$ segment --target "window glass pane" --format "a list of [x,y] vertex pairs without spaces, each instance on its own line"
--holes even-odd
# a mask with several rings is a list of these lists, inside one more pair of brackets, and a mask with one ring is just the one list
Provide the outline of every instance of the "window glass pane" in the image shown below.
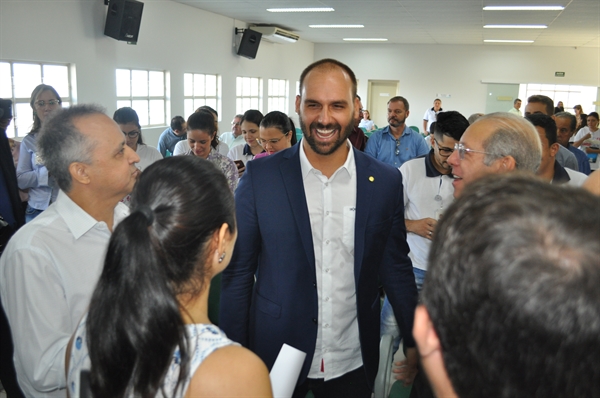
[[250,108],[253,109],[258,109],[258,99],[253,97],[254,98],[251,98]]
[[69,108],[71,106],[70,102],[66,101],[63,101],[62,103],[62,107],[65,108]]
[[193,78],[191,73],[185,73],[184,76],[184,96],[188,97],[193,95],[193,85],[192,87],[193,82]]
[[149,96],[164,96],[165,83],[164,78],[164,72],[151,71],[149,74]]
[[206,91],[205,95],[208,96],[216,96],[217,92],[217,82],[216,75],[206,75]]
[[131,95],[130,86],[131,82],[130,81],[130,70],[116,69],[116,79],[117,97],[127,97]]
[[43,65],[43,79],[44,83],[52,86],[56,89],[60,96],[64,98],[64,97],[69,96],[69,86],[68,67],[63,65]]
[[200,107],[205,105],[205,101],[204,98],[198,98],[194,100],[194,107],[193,111],[194,111]]
[[7,99],[12,98],[12,81],[10,68],[10,64],[5,62],[0,62],[0,97]]
[[207,105],[216,110],[217,106],[217,102],[216,99],[212,98],[207,98],[206,101],[206,105]]
[[247,97],[242,99],[242,109],[240,113],[242,114],[246,111],[250,109],[251,109],[251,103],[250,98]]
[[33,124],[33,112],[29,104],[30,103],[16,103],[13,108],[14,114],[14,118],[12,123],[17,130],[18,136],[24,137],[30,130]]
[[15,138],[16,136],[16,131],[14,126],[14,122],[11,122],[7,127],[5,131],[7,137],[10,138]]
[[164,123],[165,119],[165,100],[150,100],[150,115],[149,119],[150,125],[158,125]]
[[200,74],[195,74],[194,79],[194,91],[193,95],[196,96],[204,96],[205,88],[205,82],[204,75]]
[[274,95],[273,91],[273,79],[268,79],[268,95]]
[[258,79],[256,78],[252,78],[251,81],[251,88],[250,95],[254,96],[258,96],[259,92],[259,88]]
[[145,126],[149,124],[148,104],[148,100],[134,100],[131,107],[135,110],[138,115],[140,123],[140,125]]
[[193,105],[194,100],[192,99],[185,99],[184,102],[184,115],[182,115],[186,120],[194,111],[194,103]]
[[248,78],[243,78],[242,91],[241,95],[250,95],[251,91],[250,84],[250,79]]
[[132,96],[135,97],[148,96],[148,72],[140,70],[131,70],[132,78]]
[[41,78],[41,66],[33,64],[22,64],[17,63],[13,64],[14,76],[15,98],[30,98],[32,92],[36,86],[42,83]]
[[125,107],[131,107],[131,101],[129,100],[118,100],[117,103],[117,109],[119,109]]

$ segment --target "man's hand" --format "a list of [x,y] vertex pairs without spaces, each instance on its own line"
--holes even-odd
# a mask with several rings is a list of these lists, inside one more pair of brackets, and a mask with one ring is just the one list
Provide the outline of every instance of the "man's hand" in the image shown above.
[[418,371],[417,368],[418,359],[417,348],[407,348],[406,351],[406,359],[402,361],[395,362],[393,371],[395,379],[403,381],[404,387],[412,384]]
[[437,224],[437,220],[430,218],[425,218],[418,220],[405,220],[406,228],[408,232],[414,233],[420,236],[431,240],[434,231]]

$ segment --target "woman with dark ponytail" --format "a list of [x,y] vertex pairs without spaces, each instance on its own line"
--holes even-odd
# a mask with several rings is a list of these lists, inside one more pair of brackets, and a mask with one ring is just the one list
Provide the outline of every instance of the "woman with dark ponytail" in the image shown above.
[[209,288],[212,277],[221,272],[229,263],[237,234],[235,224],[233,195],[223,174],[208,161],[192,156],[165,158],[149,166],[141,176],[134,190],[130,215],[117,226],[110,240],[103,271],[92,297],[88,314],[81,321],[72,339],[67,357],[68,392],[72,396],[80,396],[80,371],[89,369],[89,385],[94,397],[263,396],[272,396],[266,367],[257,356],[228,339],[220,329],[210,323],[207,313]]

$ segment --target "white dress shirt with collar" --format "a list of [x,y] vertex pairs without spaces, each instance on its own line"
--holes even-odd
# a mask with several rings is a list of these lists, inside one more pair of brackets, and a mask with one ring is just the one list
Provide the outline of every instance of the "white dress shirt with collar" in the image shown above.
[[[111,233],[106,223],[97,221],[70,199],[64,192],[60,191],[55,203],[34,220],[23,227],[12,237],[0,260],[0,290],[2,303],[10,324],[15,348],[14,361],[20,386],[27,397],[62,397],[66,396],[65,353],[68,342],[82,316],[86,311],[95,286],[101,272],[108,243]],[[128,215],[128,208],[120,202],[114,210],[114,226]]]
[[314,247],[318,302],[318,322],[316,347],[308,377],[329,380],[343,375],[362,366],[358,327],[354,270],[354,237],[357,181],[355,159],[350,141],[346,144],[349,149],[346,161],[329,179],[311,165],[302,146],[300,150],[300,161]]

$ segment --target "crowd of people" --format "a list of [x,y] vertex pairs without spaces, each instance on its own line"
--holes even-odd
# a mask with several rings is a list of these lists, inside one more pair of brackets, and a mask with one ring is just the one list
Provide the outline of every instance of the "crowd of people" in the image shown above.
[[[158,149],[144,143],[138,115],[131,107],[119,108],[111,119],[100,106],[83,104],[62,108],[60,95],[49,85],[40,85],[32,92],[33,128],[20,144],[16,166],[4,131],[0,135],[0,217],[1,381],[9,397],[120,396],[272,396],[269,373],[284,343],[306,353],[292,397],[370,397],[378,369],[380,337],[392,334],[396,351],[402,345],[406,359],[394,365],[395,378],[412,387],[414,396],[600,396],[600,329],[598,240],[600,176],[595,160],[600,150],[599,114],[590,111],[578,132],[579,118],[541,94],[529,97],[522,117],[520,98],[514,101],[514,110],[468,118],[457,111],[442,109],[438,98],[422,120],[426,138],[405,124],[410,113],[409,100],[397,95],[387,103],[387,126],[377,129],[357,94],[356,78],[349,66],[330,58],[310,64],[302,73],[295,106],[303,136],[297,143],[295,123],[284,113],[249,110],[232,118],[232,131],[218,135],[218,113],[204,105],[186,119],[177,115],[159,138]],[[0,127],[4,130],[12,118],[12,102],[0,99]]]

